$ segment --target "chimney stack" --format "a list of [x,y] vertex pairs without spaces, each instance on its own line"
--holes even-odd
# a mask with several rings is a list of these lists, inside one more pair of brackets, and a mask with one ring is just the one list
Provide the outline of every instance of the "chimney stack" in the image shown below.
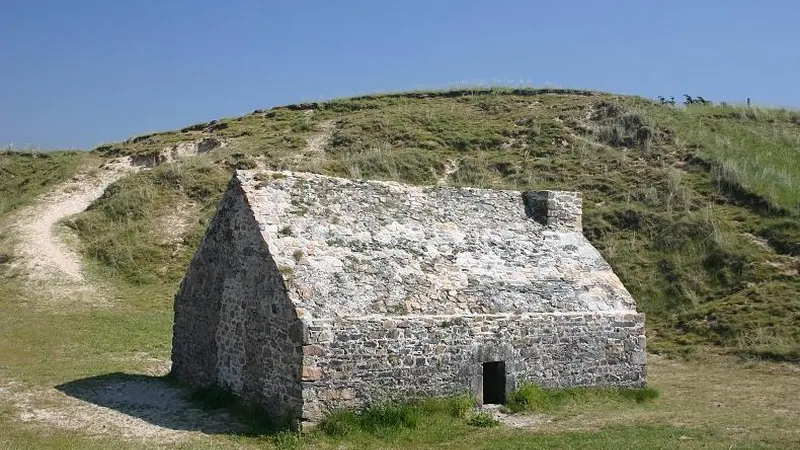
[[524,191],[523,198],[526,215],[542,225],[563,228],[582,234],[582,201],[580,192],[554,191]]

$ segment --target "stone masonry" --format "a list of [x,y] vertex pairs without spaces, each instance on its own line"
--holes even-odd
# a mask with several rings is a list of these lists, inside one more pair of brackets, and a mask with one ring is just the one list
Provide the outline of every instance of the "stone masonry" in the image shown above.
[[[489,384],[507,393],[524,381],[553,386],[616,386],[639,387],[646,385],[644,316],[636,312],[635,302],[603,258],[581,233],[581,199],[579,193],[546,191],[526,192],[444,187],[414,187],[391,182],[350,180],[303,173],[239,171],[233,178],[176,296],[173,347],[173,375],[191,386],[227,388],[245,402],[261,405],[270,417],[295,421],[317,421],[331,410],[417,396],[470,393],[483,403]],[[500,381],[486,366],[501,363]]]

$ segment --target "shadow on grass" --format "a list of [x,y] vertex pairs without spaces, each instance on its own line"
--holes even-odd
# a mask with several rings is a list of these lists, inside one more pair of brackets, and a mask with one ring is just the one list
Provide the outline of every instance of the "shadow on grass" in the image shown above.
[[250,423],[236,416],[230,408],[224,407],[209,408],[193,400],[193,392],[179,385],[168,376],[153,376],[118,373],[112,373],[73,381],[54,387],[65,394],[103,408],[107,408],[142,420],[156,426],[172,430],[199,431],[209,434],[227,434],[248,435],[263,434]]

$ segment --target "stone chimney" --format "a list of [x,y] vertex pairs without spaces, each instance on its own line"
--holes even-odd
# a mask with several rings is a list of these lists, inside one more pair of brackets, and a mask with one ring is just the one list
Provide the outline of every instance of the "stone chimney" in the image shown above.
[[582,234],[582,201],[580,192],[554,191],[524,191],[523,198],[526,215],[536,221],[546,226],[562,227]]

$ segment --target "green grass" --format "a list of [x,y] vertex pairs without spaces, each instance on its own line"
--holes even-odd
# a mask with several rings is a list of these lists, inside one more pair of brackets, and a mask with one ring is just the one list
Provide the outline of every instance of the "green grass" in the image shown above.
[[469,395],[460,396],[422,399],[399,404],[372,405],[361,411],[341,410],[330,413],[318,426],[318,430],[329,436],[346,436],[356,433],[365,433],[377,435],[385,435],[395,433],[405,429],[414,429],[427,421],[446,418],[455,419],[462,419],[472,416],[470,412],[476,401]]
[[565,388],[543,388],[534,384],[525,384],[510,393],[506,408],[512,412],[533,412],[550,411],[558,408],[569,402],[573,403],[610,402],[631,402],[640,403],[658,398],[660,392],[651,388],[589,388],[585,387]]
[[102,159],[88,152],[68,151],[41,152],[19,151],[0,151],[0,208],[0,216],[28,204],[38,196],[49,191],[55,185],[68,179],[82,168],[86,168],[94,165],[98,166],[102,163]]
[[[0,366],[0,379],[11,380],[24,380],[31,383],[56,384],[91,375],[101,366],[110,372],[133,370],[137,368],[134,356],[143,353],[152,358],[169,359],[170,342],[168,338],[171,332],[171,313],[152,309],[124,308],[118,311],[109,311],[102,308],[95,309],[77,308],[72,312],[58,310],[54,313],[48,313],[43,304],[58,309],[58,304],[49,299],[31,298],[30,294],[20,292],[15,296],[5,296],[8,291],[2,290],[0,325],[4,336],[0,343],[0,353],[3,362]],[[162,298],[162,303],[167,309],[169,298]]]
[[[696,430],[667,426],[642,426],[638,427],[618,426],[591,432],[534,433],[492,428],[486,431],[472,432],[463,425],[445,432],[428,429],[422,435],[417,428],[412,434],[383,439],[357,437],[350,441],[331,439],[305,439],[293,433],[285,433],[258,439],[197,439],[184,443],[171,444],[168,448],[183,449],[328,449],[344,448],[379,449],[393,448],[398,449],[443,448],[510,449],[580,448],[616,449],[629,448],[671,448],[680,445],[687,448],[730,448],[731,441],[720,441],[714,436],[705,436]],[[141,450],[166,448],[163,443],[140,441],[121,441],[117,438],[95,438],[91,439],[59,430],[52,430],[43,435],[37,431],[21,429],[13,429],[0,436],[0,448],[5,450],[50,449],[72,449],[76,450],[118,448]],[[431,426],[453,426],[448,423],[436,423]]]
[[[225,434],[194,437],[183,443],[167,444],[160,441],[87,436],[81,432],[15,421],[16,409],[0,400],[0,448],[101,448],[113,440],[115,448],[340,448],[457,448],[472,447],[523,448],[592,446],[602,448],[671,447],[681,445],[692,447],[767,446],[800,444],[792,412],[796,406],[785,400],[800,388],[796,374],[758,365],[753,367],[729,366],[714,360],[700,363],[672,361],[651,357],[649,368],[650,385],[662,394],[656,399],[637,403],[637,394],[573,390],[549,393],[550,408],[535,414],[548,414],[549,420],[529,428],[481,427],[471,423],[472,398],[431,399],[398,407],[374,407],[367,415],[347,414],[331,434],[320,429],[301,436],[291,433],[258,432],[239,435]],[[75,380],[112,373],[141,373],[149,364],[137,356],[142,353],[161,360],[168,359],[172,317],[169,296],[144,302],[121,296],[114,308],[61,308],[57,299],[38,298],[30,292],[19,292],[17,296],[0,296],[0,325],[5,337],[0,343],[0,384],[13,379],[27,388],[47,388]],[[209,408],[230,407],[229,397],[215,393],[199,393],[195,399]]]
[[696,146],[700,155],[713,163],[714,176],[729,189],[739,190],[756,195],[767,201],[771,207],[784,209],[796,215],[800,212],[800,144],[800,112],[783,110],[726,106],[693,106],[661,118],[676,131],[678,137],[687,145]]
[[477,413],[472,416],[467,420],[467,424],[475,427],[484,428],[489,428],[498,426],[501,424],[499,420],[495,419],[494,417],[487,413]]
[[[125,280],[125,285],[148,289],[173,291],[180,279],[210,218],[216,210],[216,203],[230,177],[230,171],[199,159],[183,165],[167,165],[127,177],[109,187],[105,195],[93,204],[89,210],[67,221],[67,225],[75,230],[82,239],[85,254],[95,263],[95,272],[104,278]],[[171,230],[165,229],[164,220],[176,215],[177,205],[183,205],[190,213],[186,230],[175,240],[164,240],[164,233]]]
[[[26,388],[44,388],[82,378],[116,372],[139,373],[148,369],[140,354],[161,360],[169,359],[173,295],[233,169],[254,167],[257,161],[276,169],[307,170],[330,175],[433,183],[454,163],[458,169],[449,178],[449,184],[500,188],[581,190],[584,198],[584,232],[614,268],[647,316],[648,349],[662,354],[691,356],[695,362],[650,359],[649,380],[662,396],[640,403],[619,394],[544,394],[546,408],[533,414],[550,418],[531,429],[474,426],[443,403],[437,412],[374,413],[365,428],[359,416],[341,419],[342,433],[303,436],[287,433],[258,436],[215,435],[193,438],[175,448],[551,448],[707,448],[800,446],[796,409],[789,401],[798,390],[796,372],[766,371],[764,361],[800,361],[800,279],[797,275],[800,244],[798,111],[717,107],[670,108],[636,97],[574,91],[489,88],[377,95],[268,110],[103,146],[92,153],[0,154],[0,256],[13,254],[13,234],[7,224],[15,212],[78,172],[98,167],[112,155],[152,156],[174,143],[212,136],[229,141],[226,147],[196,158],[127,176],[116,183],[85,212],[66,221],[77,232],[97,293],[49,295],[50,285],[28,285],[0,260],[0,383],[18,381]],[[0,448],[108,448],[112,440],[13,420],[16,409],[0,396]],[[306,140],[332,119],[333,135],[323,155],[305,155]],[[753,368],[705,360],[710,351],[758,362]],[[128,448],[161,448],[165,443],[113,439],[113,444]],[[177,216],[185,226],[166,226]],[[92,303],[100,296],[108,305]],[[176,233],[166,240],[164,230]]]
[[[800,126],[793,111],[699,106],[675,109],[635,97],[577,91],[489,88],[453,91],[382,94],[274,109],[126,141],[99,149],[98,154],[147,154],[175,142],[212,136],[230,141],[228,146],[191,162],[175,164],[123,180],[92,208],[72,221],[98,271],[115,284],[165,292],[177,285],[233,167],[251,166],[256,159],[275,169],[305,170],[337,176],[394,180],[417,184],[433,184],[450,165],[458,167],[448,180],[453,185],[521,189],[566,189],[584,192],[584,233],[612,265],[648,317],[649,347],[655,351],[688,353],[698,345],[714,345],[725,351],[792,358],[800,349],[800,314],[792,301],[800,283],[794,272],[800,239],[797,142]],[[195,205],[192,224],[179,246],[160,243],[156,232],[160,219],[186,202]],[[304,143],[327,121],[335,122],[331,137],[323,156],[303,154]],[[763,331],[783,336],[783,344],[769,352],[767,343],[743,347],[741,336]],[[771,250],[753,239],[765,240]]]

